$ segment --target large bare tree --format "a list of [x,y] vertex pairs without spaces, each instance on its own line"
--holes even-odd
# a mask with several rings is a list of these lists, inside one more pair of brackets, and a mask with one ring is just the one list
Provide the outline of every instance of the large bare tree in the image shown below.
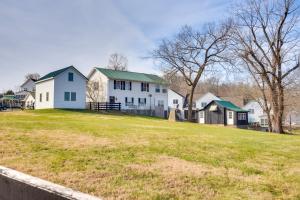
[[227,60],[224,55],[224,53],[228,45],[228,39],[231,28],[231,22],[218,25],[212,24],[206,26],[200,31],[195,30],[188,26],[184,26],[176,36],[170,39],[161,40],[161,43],[157,49],[152,52],[152,57],[160,61],[164,70],[170,74],[179,74],[183,77],[185,82],[189,87],[188,120],[192,121],[192,108],[195,89],[204,71],[211,70],[216,66]]
[[128,59],[124,56],[120,54],[116,53],[112,54],[111,53],[109,60],[107,68],[115,70],[126,71],[127,71]]
[[269,103],[272,111],[270,118],[273,132],[283,133],[283,117],[285,106],[284,97],[286,88],[290,81],[290,77],[299,66],[298,60],[299,48],[298,49],[299,36],[297,32],[298,18],[298,10],[295,0],[247,0],[238,5],[235,16],[236,27],[233,35],[236,55],[241,59],[252,76],[256,81],[264,96],[271,95],[264,101],[266,107]]
[[28,73],[30,74],[26,74],[25,78],[26,80],[30,79],[37,80],[41,77],[40,76],[38,73]]

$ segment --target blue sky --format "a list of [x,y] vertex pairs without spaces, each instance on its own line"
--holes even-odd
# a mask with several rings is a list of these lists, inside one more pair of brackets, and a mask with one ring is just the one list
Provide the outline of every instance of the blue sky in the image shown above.
[[134,71],[160,74],[159,71],[151,59],[143,59],[158,43],[161,39],[171,36],[176,33],[181,26],[186,24],[199,27],[204,23],[211,22],[224,18],[230,5],[230,1],[220,0],[188,0],[182,1],[176,0],[28,0],[24,1],[16,0],[0,0],[0,91],[11,88],[16,89],[24,80],[25,74],[36,72],[43,75],[49,72],[66,66],[73,65],[86,75],[94,66],[106,66],[110,54],[117,52],[127,56],[129,63],[129,70]]

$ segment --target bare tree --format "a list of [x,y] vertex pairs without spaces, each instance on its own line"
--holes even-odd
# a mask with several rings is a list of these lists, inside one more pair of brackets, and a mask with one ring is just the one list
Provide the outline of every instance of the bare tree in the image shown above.
[[103,95],[104,91],[104,87],[101,79],[99,77],[99,80],[89,80],[87,84],[87,95],[88,101],[93,102],[100,102],[104,101],[104,97]]
[[120,54],[116,53],[112,54],[111,53],[109,60],[107,68],[115,70],[126,71],[127,71],[128,59],[124,56]]
[[265,96],[269,93],[270,97],[265,101],[265,105],[270,104],[272,111],[271,117],[272,129],[273,132],[284,133],[282,124],[285,105],[284,104],[284,97],[287,84],[288,84],[290,75],[299,67],[298,58],[299,50],[297,45],[299,41],[299,36],[295,30],[298,20],[298,14],[295,0],[249,0],[240,4],[236,10],[236,27],[233,36],[235,44],[235,52],[244,64],[254,79],[256,79],[257,84]]
[[212,70],[214,66],[218,65],[227,60],[223,54],[228,44],[228,38],[231,27],[231,22],[218,26],[211,24],[206,26],[203,32],[194,30],[188,26],[184,26],[176,36],[170,40],[163,40],[158,48],[152,52],[152,57],[160,61],[164,71],[168,71],[169,74],[179,74],[183,77],[185,82],[189,87],[188,120],[192,121],[192,112],[193,100],[195,89],[204,71]]
[[30,73],[26,75],[25,78],[26,80],[30,79],[37,80],[41,77],[40,76],[38,73]]

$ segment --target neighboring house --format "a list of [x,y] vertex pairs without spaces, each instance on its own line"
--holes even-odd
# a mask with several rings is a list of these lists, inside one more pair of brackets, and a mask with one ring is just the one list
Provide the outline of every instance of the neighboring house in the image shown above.
[[185,97],[177,92],[171,89],[168,89],[168,106],[169,110],[172,109],[177,109],[181,112],[180,113],[182,119],[184,115],[184,105]]
[[200,97],[196,102],[196,108],[198,109],[202,109],[212,101],[215,100],[222,100],[222,99],[209,92],[205,94]]
[[258,124],[260,126],[266,128],[268,127],[268,119],[267,115],[263,110],[261,106],[258,102],[254,100],[251,100],[241,108],[248,111],[248,120],[249,124],[256,125]]
[[27,91],[34,92],[35,90],[35,84],[36,80],[29,78],[31,79],[27,79],[20,87],[22,92],[23,91]]
[[199,111],[199,123],[204,124],[220,124],[225,126],[228,125],[239,126],[243,126],[248,125],[248,111],[244,110],[239,107],[228,101],[220,100],[213,100],[207,105]]
[[34,107],[35,103],[35,92],[28,92],[28,93],[24,99],[22,103],[24,108],[29,109],[34,109],[35,105]]
[[165,113],[168,109],[168,93],[167,86],[162,78],[161,78],[156,75],[125,71],[114,70],[102,68],[94,68],[90,73],[88,77],[89,81],[88,85],[93,87],[92,90],[92,94],[88,91],[87,101],[94,102],[98,102],[121,103],[121,110],[161,110]]
[[24,105],[25,99],[26,97],[32,95],[30,96],[34,97],[34,95],[30,94],[35,92],[35,84],[36,80],[32,79],[27,79],[20,87],[20,91],[16,92],[15,95],[16,101],[17,99],[20,103],[20,106],[25,107],[25,103]]
[[285,120],[284,124],[287,126],[293,126],[300,127],[300,111],[299,111],[293,110],[295,111],[291,111],[286,114]]
[[56,108],[77,109],[85,109],[86,105],[86,88],[87,80],[85,76],[81,73],[73,66],[70,66],[65,68],[49,73],[36,81],[36,85],[35,98],[36,96],[35,107],[37,109]]

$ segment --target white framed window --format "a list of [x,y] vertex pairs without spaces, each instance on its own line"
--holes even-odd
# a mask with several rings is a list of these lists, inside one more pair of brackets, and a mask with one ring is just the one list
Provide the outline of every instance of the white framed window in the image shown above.
[[146,83],[142,82],[141,85],[141,91],[144,92],[149,92],[149,83]]
[[162,93],[167,93],[167,89],[165,88],[163,88],[162,91]]
[[130,106],[134,105],[134,97],[129,98],[131,97],[125,97],[125,104],[126,106]]
[[246,114],[247,113],[238,113],[238,120],[243,120],[243,121],[247,119]]
[[164,107],[164,101],[162,100],[158,100],[158,107]]
[[70,101],[70,92],[64,92],[64,101]]
[[200,111],[199,116],[199,118],[203,119],[204,117],[204,111]]
[[173,99],[173,104],[178,104],[178,99]]
[[233,113],[234,112],[230,111],[228,113],[228,118],[231,119],[233,118]]
[[76,92],[71,92],[71,101],[76,101]]
[[156,93],[160,93],[160,85],[157,84],[155,89]]
[[140,106],[142,106],[146,105],[146,98],[138,98],[138,102]]
[[260,125],[263,127],[267,127],[268,125],[268,119],[263,118],[261,119],[260,120]]
[[202,102],[201,105],[202,109],[203,108],[208,104],[206,102]]
[[68,75],[68,81],[73,82],[74,80],[74,74],[71,72],[69,72]]

